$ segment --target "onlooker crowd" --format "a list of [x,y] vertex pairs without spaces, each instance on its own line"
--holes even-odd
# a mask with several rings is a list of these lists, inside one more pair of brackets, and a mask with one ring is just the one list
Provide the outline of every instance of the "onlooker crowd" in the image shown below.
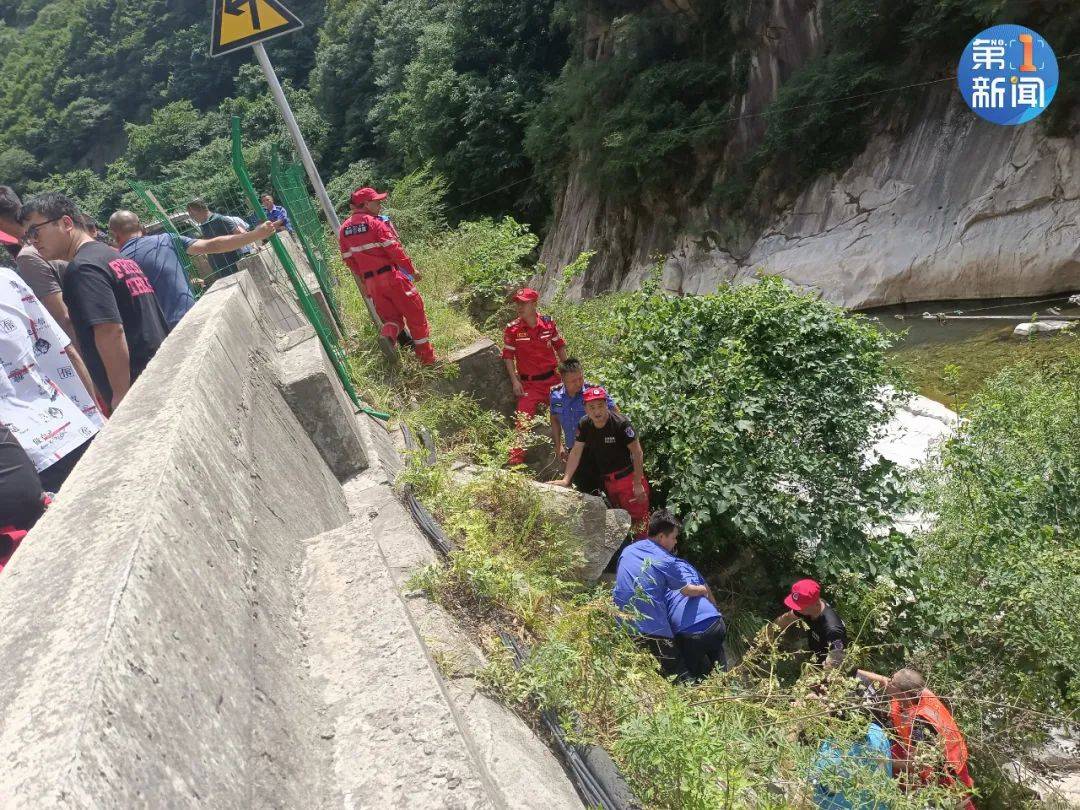
[[14,259],[13,269],[0,264],[0,471],[0,569],[64,483],[105,422],[105,417],[115,411],[167,336],[193,305],[195,298],[179,255],[228,256],[275,233],[285,222],[264,221],[252,230],[228,222],[196,201],[189,210],[208,238],[196,239],[164,233],[147,235],[136,213],[118,210],[108,221],[113,247],[95,222],[64,194],[48,192],[24,201],[8,186],[0,186],[0,243]]

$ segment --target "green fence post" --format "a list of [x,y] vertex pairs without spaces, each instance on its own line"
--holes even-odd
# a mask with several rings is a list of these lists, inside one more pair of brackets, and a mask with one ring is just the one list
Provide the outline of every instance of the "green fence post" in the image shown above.
[[[274,252],[289,278],[294,288],[303,311],[314,328],[344,387],[355,406],[362,407],[345,365],[341,350],[332,336],[293,261],[278,235],[274,234],[270,239]],[[251,181],[242,152],[241,124],[239,117],[233,116],[231,120],[232,148],[232,162],[234,171],[253,209],[257,211],[261,209],[261,201]]]

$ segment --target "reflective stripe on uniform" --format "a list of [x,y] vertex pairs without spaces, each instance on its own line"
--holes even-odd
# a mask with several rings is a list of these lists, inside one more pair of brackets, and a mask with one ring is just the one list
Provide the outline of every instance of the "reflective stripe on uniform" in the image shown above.
[[353,247],[346,251],[343,251],[342,255],[346,257],[373,249],[378,248],[382,248],[397,244],[396,240],[385,240],[387,241],[370,243],[365,245]]
[[516,351],[516,347],[504,344],[504,350],[509,351]]
[[430,338],[424,337],[426,338],[413,339],[414,345],[421,345],[429,342]]

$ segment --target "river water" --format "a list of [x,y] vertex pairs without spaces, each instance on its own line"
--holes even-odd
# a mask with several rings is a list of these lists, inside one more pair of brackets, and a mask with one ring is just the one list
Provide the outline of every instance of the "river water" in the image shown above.
[[[1067,294],[1050,299],[1042,298],[920,302],[868,310],[863,313],[877,320],[882,328],[897,333],[908,331],[896,347],[904,349],[937,344],[959,343],[978,338],[991,338],[1010,339],[1015,326],[1037,313],[1040,320],[1053,320],[1056,314],[1080,317],[1080,306],[1069,304]],[[1013,320],[988,319],[968,320],[947,318],[958,313],[974,316],[1015,316]],[[921,317],[928,312],[934,315],[943,314],[945,319]]]

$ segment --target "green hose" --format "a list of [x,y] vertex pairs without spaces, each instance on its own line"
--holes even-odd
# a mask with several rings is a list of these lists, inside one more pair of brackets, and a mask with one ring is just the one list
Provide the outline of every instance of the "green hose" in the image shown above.
[[362,405],[359,408],[360,412],[364,413],[381,420],[388,421],[392,418],[391,414],[378,411],[366,406]]

